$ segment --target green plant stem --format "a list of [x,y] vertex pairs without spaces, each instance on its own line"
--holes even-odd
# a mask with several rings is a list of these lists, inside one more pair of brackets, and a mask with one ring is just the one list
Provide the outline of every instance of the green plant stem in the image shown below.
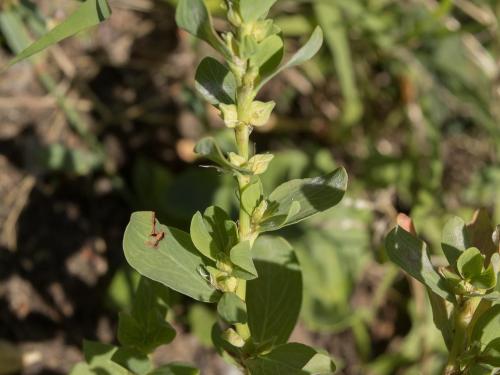
[[[239,155],[248,160],[249,156],[249,127],[245,125],[241,125],[235,128],[235,138]],[[239,216],[239,238],[240,242],[250,239],[252,230],[251,229],[251,218],[250,216],[243,207],[240,201]],[[251,337],[248,324],[236,324],[235,327],[239,335],[246,341]],[[246,280],[240,279],[238,282],[238,286],[235,293],[244,301],[246,300]],[[238,178],[238,184],[240,195],[250,182],[250,177],[241,175]]]
[[461,375],[462,373],[460,367],[459,360],[465,350],[467,339],[467,329],[473,315],[476,305],[475,301],[470,299],[464,299],[463,301],[459,301],[457,306],[455,307],[454,316],[454,334],[451,348],[449,354],[447,366],[444,371],[444,375]]

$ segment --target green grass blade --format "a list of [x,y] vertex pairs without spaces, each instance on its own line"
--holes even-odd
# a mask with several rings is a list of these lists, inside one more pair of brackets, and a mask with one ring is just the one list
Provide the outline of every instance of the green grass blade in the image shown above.
[[96,25],[105,20],[112,14],[106,0],[87,0],[73,13],[67,19],[61,23],[27,47],[18,53],[16,57],[8,63],[8,67],[30,57],[54,44],[59,42],[84,30]]

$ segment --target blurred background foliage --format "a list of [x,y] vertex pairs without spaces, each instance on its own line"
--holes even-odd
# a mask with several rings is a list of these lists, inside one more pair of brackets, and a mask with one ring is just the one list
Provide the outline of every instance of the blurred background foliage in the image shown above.
[[[345,374],[438,374],[444,363],[443,342],[434,326],[423,288],[407,279],[385,260],[383,238],[398,212],[409,213],[439,259],[440,232],[451,213],[470,220],[474,207],[486,207],[497,223],[500,219],[500,5],[496,0],[279,0],[273,11],[292,52],[318,23],[325,31],[325,44],[320,54],[301,68],[286,72],[264,89],[263,97],[278,103],[269,125],[253,133],[258,152],[269,150],[277,155],[263,181],[267,192],[288,179],[318,175],[344,164],[350,175],[349,191],[340,208],[286,231],[304,269],[305,287],[301,322],[293,338],[324,347],[338,358]],[[112,341],[117,310],[127,308],[137,276],[124,266],[120,238],[131,210],[155,210],[161,221],[185,229],[193,213],[213,202],[234,212],[235,196],[232,179],[209,168],[191,152],[197,139],[212,134],[230,151],[233,140],[210,108],[197,95],[192,84],[196,63],[211,50],[176,28],[173,18],[174,0],[112,0],[113,17],[97,29],[61,44],[0,76],[0,319],[8,323],[0,325],[0,356],[23,357],[24,374],[64,374],[80,357],[81,339],[98,337],[101,341]],[[3,0],[0,4],[0,66],[38,36],[66,17],[77,3],[69,1]],[[211,356],[208,323],[215,318],[211,310],[172,295],[172,320],[181,334],[159,358],[194,360],[208,374],[231,373]],[[222,11],[218,0],[206,1],[215,15]]]

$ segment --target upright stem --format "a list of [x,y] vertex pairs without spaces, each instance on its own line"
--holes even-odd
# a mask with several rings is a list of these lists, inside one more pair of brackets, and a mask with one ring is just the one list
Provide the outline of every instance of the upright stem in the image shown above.
[[[246,125],[241,125],[235,128],[235,137],[238,150],[238,154],[247,160],[249,159],[249,127]],[[244,241],[250,238],[251,232],[251,218],[250,216],[243,207],[240,200],[239,217],[239,235],[240,241]],[[248,324],[236,324],[235,326],[238,333],[245,341],[251,337]],[[239,279],[236,293],[244,302],[246,299],[246,280]],[[240,196],[249,183],[250,181],[248,176],[239,175],[238,178],[238,184]]]
[[465,299],[460,301],[455,308],[454,315],[454,334],[451,348],[449,354],[447,366],[444,371],[444,375],[460,375],[462,374],[459,361],[465,349],[467,340],[467,329],[478,302],[473,299]]

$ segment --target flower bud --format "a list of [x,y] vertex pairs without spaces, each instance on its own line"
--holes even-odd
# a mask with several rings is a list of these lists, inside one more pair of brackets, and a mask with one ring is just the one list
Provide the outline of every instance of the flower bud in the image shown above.
[[263,199],[260,203],[254,210],[252,214],[252,223],[259,223],[262,219],[268,207],[268,203],[267,200]]
[[254,101],[251,106],[250,125],[258,127],[263,126],[267,123],[273,110],[275,106],[275,102],[273,101],[268,102]]
[[229,159],[231,163],[237,167],[241,167],[242,165],[246,163],[246,159],[243,157],[233,152],[230,152],[229,155]]
[[248,162],[248,167],[253,173],[257,175],[259,174],[263,174],[267,169],[271,161],[274,157],[274,155],[272,154],[257,154],[252,157]]
[[232,328],[229,328],[223,332],[221,336],[223,339],[232,345],[239,348],[243,347],[245,344],[245,342],[241,336]]
[[236,105],[232,104],[225,104],[221,103],[219,106],[221,111],[221,116],[226,126],[230,128],[234,128],[238,125],[239,121],[238,118],[238,114]]

